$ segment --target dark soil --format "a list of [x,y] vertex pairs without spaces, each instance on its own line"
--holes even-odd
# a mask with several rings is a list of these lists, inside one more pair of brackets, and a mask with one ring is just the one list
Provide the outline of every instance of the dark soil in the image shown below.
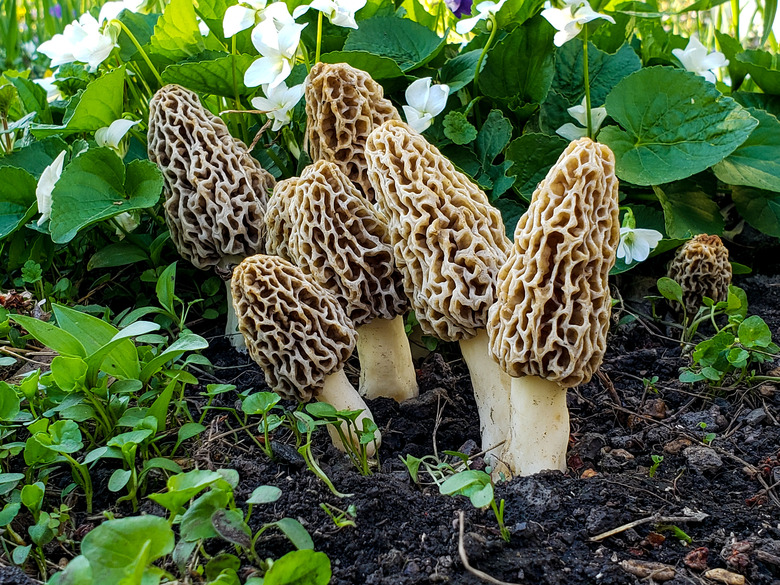
[[[454,347],[426,357],[419,367],[420,398],[401,404],[383,398],[369,403],[383,434],[380,472],[362,478],[330,444],[325,432],[315,438],[315,454],[338,490],[355,495],[340,500],[296,458],[291,437],[278,436],[278,461],[268,460],[247,437],[239,434],[203,442],[195,457],[202,467],[233,467],[241,473],[240,502],[259,484],[272,484],[282,488],[284,496],[272,506],[256,506],[252,516],[253,527],[287,516],[298,518],[312,534],[316,549],[327,553],[332,563],[334,585],[402,585],[437,583],[473,584],[486,582],[466,570],[458,554],[458,516],[465,512],[465,550],[472,566],[503,582],[544,584],[714,583],[702,576],[707,569],[722,568],[754,585],[780,584],[780,396],[776,384],[715,391],[703,385],[684,385],[676,377],[685,364],[675,330],[645,319],[613,328],[601,373],[590,382],[568,393],[572,431],[567,473],[550,472],[497,485],[497,498],[506,499],[505,521],[513,534],[509,543],[502,542],[492,512],[473,508],[466,498],[440,495],[435,485],[414,485],[400,458],[409,454],[419,457],[446,450],[477,451],[478,421],[467,372]],[[735,282],[748,292],[751,313],[764,317],[777,340],[780,336],[780,279],[750,276]],[[250,360],[215,342],[209,356],[218,368],[220,381],[236,384],[240,391],[265,389],[261,372]],[[356,526],[339,529],[319,506],[323,501],[341,509],[356,506]],[[657,516],[685,517],[699,512],[708,515],[703,520],[647,521],[596,542],[592,537],[632,522]],[[291,549],[285,538],[269,534],[257,548],[261,557],[276,557]],[[230,421],[216,416],[209,431],[212,437],[225,432]],[[653,455],[664,457],[653,477],[649,475]],[[235,394],[219,396],[225,406],[235,406]],[[641,380],[658,376],[653,390]],[[709,446],[702,441],[709,432],[716,435]]]

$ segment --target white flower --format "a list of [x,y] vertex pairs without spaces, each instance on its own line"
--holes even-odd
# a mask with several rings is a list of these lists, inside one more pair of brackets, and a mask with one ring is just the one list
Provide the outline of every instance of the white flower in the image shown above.
[[644,261],[664,236],[656,230],[626,227],[620,227],[620,239],[617,251],[617,258],[624,258],[625,264]]
[[250,65],[244,76],[244,83],[248,88],[266,84],[272,89],[284,81],[292,70],[300,41],[300,37],[303,26],[295,24],[289,25],[284,25],[279,29],[274,18],[265,19],[253,29],[251,36],[253,44],[261,56]]
[[136,217],[130,212],[123,212],[113,217],[113,219],[119,226],[115,229],[115,234],[122,240],[125,236],[125,232],[130,233],[140,225],[140,223]]
[[58,34],[38,47],[38,52],[43,54],[50,58],[52,67],[77,61],[87,63],[91,71],[95,71],[100,64],[108,57],[115,45],[113,39],[108,35],[101,33],[98,21],[90,13],[85,13],[79,19],[66,26],[62,34]]
[[197,17],[198,26],[201,36],[208,36],[210,33],[210,29],[208,25],[203,19],[198,16]]
[[145,0],[123,0],[121,1],[114,1],[106,2],[100,9],[98,20],[101,25],[105,22],[116,19],[123,10],[127,10],[131,12],[138,12],[144,4]]
[[37,223],[38,227],[50,218],[51,214],[52,194],[55,185],[62,173],[66,151],[63,150],[55,159],[51,164],[44,169],[39,179],[36,189],[36,196],[38,207],[38,211],[42,214]]
[[253,27],[257,19],[259,13],[266,8],[267,0],[244,0],[241,3],[228,7],[223,18],[223,29],[225,38],[229,38],[241,31]]
[[[587,121],[586,98],[583,98],[581,104],[568,108],[568,112],[581,126],[581,128],[571,123],[565,124],[556,130],[557,134],[571,141],[581,138],[587,135]],[[594,137],[607,115],[606,107],[598,107],[596,108],[591,108],[591,118],[592,130]]]
[[673,49],[672,54],[678,59],[685,69],[705,78],[708,81],[714,84],[716,80],[715,74],[711,70],[729,65],[729,62],[723,53],[716,51],[708,53],[706,48],[702,44],[696,37],[691,37],[685,49]]
[[405,95],[408,105],[403,107],[409,126],[417,132],[423,132],[431,125],[435,116],[442,112],[446,105],[449,94],[449,86],[445,84],[438,84],[431,86],[431,77],[419,78],[407,88]]
[[548,7],[540,14],[558,31],[554,37],[554,44],[559,47],[576,37],[582,29],[583,25],[597,19],[604,19],[615,25],[615,20],[610,16],[595,12],[586,0],[569,0],[562,9],[550,7],[548,1]]
[[293,12],[293,17],[297,18],[309,10],[309,8],[322,12],[328,19],[333,24],[337,26],[346,27],[354,29],[358,28],[355,18],[355,13],[366,5],[367,0],[312,0],[311,4],[298,6]]
[[95,134],[95,140],[98,145],[102,147],[108,147],[115,151],[119,156],[123,158],[125,153],[120,146],[121,141],[130,129],[135,125],[139,124],[141,121],[133,121],[125,119],[118,119],[111,123],[109,127],[104,127],[97,130]]
[[59,90],[54,84],[55,77],[53,75],[38,79],[32,80],[37,84],[44,89],[47,93],[47,101],[51,102],[60,99],[61,95]]
[[267,85],[263,86],[263,91],[267,97],[257,97],[252,99],[251,103],[256,109],[264,112],[273,123],[272,130],[277,131],[291,122],[293,109],[304,95],[304,85],[300,84],[289,88],[283,82],[272,88]]
[[457,33],[463,35],[471,31],[480,21],[488,19],[491,14],[497,14],[507,0],[501,0],[497,3],[490,0],[481,2],[476,8],[479,15],[460,21],[456,24],[456,29]]

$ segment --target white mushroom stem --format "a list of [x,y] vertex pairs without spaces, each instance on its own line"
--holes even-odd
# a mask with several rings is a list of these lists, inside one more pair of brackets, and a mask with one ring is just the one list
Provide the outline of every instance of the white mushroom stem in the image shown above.
[[409,343],[405,330],[403,316],[398,316],[393,319],[376,318],[372,321],[356,328],[358,335],[356,347],[360,363],[359,393],[369,399],[387,397],[402,402],[420,395]]
[[555,470],[566,471],[566,453],[570,434],[569,417],[566,399],[566,390],[557,383],[535,376],[512,378],[510,403],[511,411],[511,424],[510,441],[505,447],[502,457],[515,475],[526,476],[545,470]]
[[[322,388],[315,399],[320,402],[328,403],[338,410],[363,410],[355,421],[357,428],[362,429],[364,420],[368,419],[373,421],[373,417],[366,403],[348,379],[342,368],[335,372],[325,377]],[[347,451],[334,425],[328,425],[327,427],[333,443],[342,452]],[[342,431],[355,446],[359,446],[359,441],[355,434],[348,431],[342,422]],[[375,448],[373,443],[366,445],[368,457],[375,455]],[[380,435],[376,442],[378,446],[382,440]]]
[[510,394],[511,378],[488,353],[488,335],[483,328],[475,337],[460,340],[459,344],[465,361],[468,367],[479,415],[483,450],[490,450],[487,457],[488,461],[494,465],[509,441],[510,423]]

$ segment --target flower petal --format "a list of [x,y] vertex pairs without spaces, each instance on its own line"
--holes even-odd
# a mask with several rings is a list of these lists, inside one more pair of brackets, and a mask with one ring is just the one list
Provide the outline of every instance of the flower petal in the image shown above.
[[418,111],[423,112],[426,110],[426,106],[429,97],[432,78],[430,77],[416,79],[407,89],[405,93],[407,104]]
[[141,121],[134,121],[126,119],[118,119],[111,123],[109,127],[101,128],[95,132],[95,140],[99,146],[107,146],[113,149],[118,149],[120,143],[129,130],[135,125],[139,124]]
[[585,128],[578,127],[571,123],[567,123],[562,126],[556,130],[557,134],[570,141],[574,141],[587,135],[587,129]]
[[449,86],[445,84],[435,84],[430,88],[425,110],[433,116],[435,117],[443,111],[446,106],[449,95]]
[[62,173],[66,152],[64,149],[50,165],[45,168],[41,174],[36,189],[36,198],[38,206],[38,211],[43,215],[37,220],[37,225],[41,225],[50,218],[52,201],[51,197],[55,185]]
[[409,106],[403,106],[403,110],[407,120],[407,124],[415,131],[421,133],[429,127],[432,123],[433,117],[429,114],[421,112]]
[[230,38],[242,31],[252,27],[255,23],[256,11],[243,5],[237,4],[227,8],[223,18],[223,32],[225,38]]

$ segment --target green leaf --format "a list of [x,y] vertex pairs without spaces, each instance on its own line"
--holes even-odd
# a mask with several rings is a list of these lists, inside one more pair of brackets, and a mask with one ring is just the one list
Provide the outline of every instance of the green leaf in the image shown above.
[[294,546],[300,550],[313,550],[314,544],[312,539],[308,532],[298,520],[291,518],[282,518],[274,524],[283,532]]
[[245,548],[249,548],[251,544],[252,533],[248,525],[244,522],[243,515],[236,510],[217,509],[211,516],[211,521],[214,528],[220,537],[227,541]]
[[286,554],[276,561],[264,576],[263,585],[327,585],[332,577],[330,561],[325,553],[308,550],[297,550]]
[[465,115],[461,112],[452,110],[446,115],[443,121],[444,133],[446,137],[456,144],[463,145],[470,143],[476,139],[477,135],[477,129],[470,123]]
[[156,285],[156,294],[158,301],[163,308],[171,314],[176,314],[173,306],[175,295],[174,296],[176,273],[176,260],[173,263],[168,266],[158,278]]
[[[17,393],[15,389],[4,381],[0,381],[0,420],[7,421],[13,421],[20,412],[21,397]],[[0,478],[3,476],[0,473]]]
[[23,566],[25,563],[28,557],[32,547],[32,544],[25,546],[18,546],[14,549],[12,553],[11,558],[14,563],[19,566]]
[[178,382],[176,379],[172,379],[165,387],[148,410],[148,415],[156,418],[157,422],[157,428],[159,432],[166,430],[166,426],[168,411],[173,394]]
[[[626,130],[611,126],[603,129],[598,136],[599,140],[609,146],[615,152],[617,174],[622,179],[638,185],[657,185],[681,179],[702,171],[719,162],[734,151],[750,134],[758,123],[749,113],[732,99],[722,96],[713,84],[690,72],[664,67],[649,67],[641,70],[625,78],[612,90],[606,101],[607,112]],[[666,88],[664,92],[657,92],[658,87]]]
[[[149,43],[153,34],[155,26],[160,16],[159,14],[144,14],[125,10],[120,13],[118,18],[127,28],[139,44],[143,47]],[[140,57],[138,49],[124,30],[122,30],[119,35],[117,41],[120,47],[119,56],[124,63]]]
[[179,428],[177,435],[177,440],[173,452],[175,452],[180,444],[186,440],[196,436],[206,430],[206,428],[203,424],[192,422],[194,423],[186,423]]
[[236,95],[248,95],[254,93],[256,88],[248,88],[243,84],[244,73],[257,57],[240,53],[239,55],[227,55],[216,59],[206,60],[199,57],[195,60],[172,64],[167,67],[161,74],[164,82],[181,85],[202,94],[217,95],[234,99]]
[[67,149],[67,145],[61,137],[55,135],[32,143],[9,154],[0,157],[0,168],[11,166],[23,169],[30,173],[35,177],[38,178],[46,167],[50,165],[59,154],[63,150]]
[[334,51],[326,53],[321,56],[321,61],[325,63],[346,63],[356,68],[367,72],[374,79],[378,81],[389,79],[395,79],[403,76],[404,74],[398,64],[392,58],[374,54],[364,50],[353,50],[351,51]]
[[160,494],[152,494],[148,497],[165,508],[175,514],[183,511],[183,505],[205,488],[218,481],[223,481],[222,476],[218,473],[205,470],[194,470],[189,472],[173,476],[167,479],[167,484],[168,492]]
[[493,204],[501,213],[507,236],[512,240],[514,236],[515,229],[520,217],[524,214],[527,209],[527,205],[524,205],[508,197],[501,197]]
[[506,176],[506,171],[511,167],[512,161],[505,160],[498,164],[493,164],[494,159],[500,154],[509,142],[512,135],[512,124],[500,111],[493,109],[489,114],[478,134],[475,144],[475,149],[483,171],[476,178],[479,184],[489,184],[492,191],[491,198],[497,198],[513,185],[515,178]]
[[218,510],[223,510],[229,502],[229,494],[222,490],[212,490],[197,498],[188,508],[182,517],[180,532],[182,538],[186,541],[196,541],[201,539],[217,537],[218,535],[212,524],[212,516]]
[[0,512],[0,527],[4,527],[11,523],[16,517],[21,508],[21,504],[17,502],[8,502],[3,508]]
[[246,504],[263,504],[272,503],[278,500],[282,495],[282,490],[275,486],[263,485],[256,488],[255,489],[247,500]]
[[540,10],[544,4],[544,0],[507,0],[496,15],[497,23],[500,30],[508,30],[522,24]]
[[722,161],[713,167],[716,176],[725,183],[732,185],[743,185],[780,192],[780,121],[774,116],[762,110],[747,107],[748,112],[760,122],[747,139],[738,148]]
[[771,330],[761,317],[754,315],[744,320],[739,326],[738,331],[739,342],[746,347],[751,348],[757,347],[762,348],[768,347],[772,342],[772,337]]
[[745,65],[735,57],[744,51],[743,47],[738,40],[729,35],[716,30],[715,34],[721,50],[729,61],[728,67],[729,75],[731,80],[732,94],[734,89],[740,87],[747,74],[747,69]]
[[36,340],[60,354],[67,356],[73,356],[85,358],[87,354],[83,346],[77,338],[60,328],[32,317],[21,315],[12,315],[8,318],[16,322],[29,332]]
[[156,23],[150,43],[152,52],[175,61],[180,61],[197,54],[205,49],[205,43],[199,29],[193,2],[186,0],[172,0],[164,9],[163,14]]
[[344,51],[362,51],[389,58],[396,62],[403,72],[407,72],[423,65],[433,58],[446,43],[446,39],[441,39],[431,30],[411,20],[392,17],[375,17],[361,22],[359,28],[350,32],[344,45]]
[[753,50],[747,50],[736,55],[736,60],[742,64],[758,87],[762,89],[765,93],[773,95],[780,95],[780,62],[777,56],[769,52],[757,49]]
[[20,502],[34,514],[36,514],[41,508],[45,491],[42,483],[36,482],[33,484],[28,484],[23,487],[20,494]]
[[123,241],[100,248],[90,259],[87,265],[87,270],[92,270],[102,268],[108,268],[122,266],[149,260],[149,254],[141,247],[131,242]]
[[776,17],[778,4],[776,0],[765,0],[762,12],[763,12],[763,30],[759,45],[764,45],[772,32],[774,22]]
[[69,454],[76,453],[84,447],[82,440],[82,433],[77,423],[71,420],[61,420],[50,425],[48,431],[52,441],[51,445],[45,445],[51,450],[60,453],[65,453]]
[[664,211],[666,232],[671,238],[686,239],[699,233],[718,234],[723,233],[724,223],[718,204],[696,185],[689,181],[680,181],[674,183],[652,187]]
[[128,483],[132,475],[131,470],[116,469],[112,474],[108,482],[108,489],[112,492],[117,492],[124,488]]
[[71,392],[84,386],[88,367],[85,361],[79,357],[56,356],[53,360],[51,366],[52,375],[57,386],[63,390]]
[[657,287],[661,295],[668,300],[675,301],[681,304],[683,303],[683,293],[680,284],[668,277],[660,277],[657,282]]
[[37,183],[36,179],[24,169],[6,166],[0,168],[0,239],[4,238],[17,230],[29,221],[37,211],[36,192]]
[[[245,414],[250,415],[264,414],[270,411],[281,399],[279,395],[273,392],[257,392],[252,394],[242,401],[241,409]],[[324,404],[322,403],[310,403],[313,404]]]
[[550,136],[539,133],[527,133],[512,141],[506,149],[505,158],[514,163],[507,173],[516,177],[515,188],[526,200],[530,202],[533,192],[545,177],[549,170],[557,161],[560,155],[570,142],[559,136]]
[[185,333],[159,355],[154,358],[144,366],[140,374],[140,379],[145,383],[166,363],[177,358],[188,351],[196,351],[208,347],[208,342],[203,338],[197,335],[189,333]]
[[[448,60],[441,68],[439,78],[440,82],[448,85],[450,94],[455,93],[473,81],[478,61],[482,51],[479,49],[460,54],[453,58]],[[487,62],[486,58],[481,65],[481,71],[484,71]]]
[[747,187],[735,186],[732,190],[732,198],[739,213],[752,227],[768,235],[775,237],[780,237],[780,194],[773,192]]

